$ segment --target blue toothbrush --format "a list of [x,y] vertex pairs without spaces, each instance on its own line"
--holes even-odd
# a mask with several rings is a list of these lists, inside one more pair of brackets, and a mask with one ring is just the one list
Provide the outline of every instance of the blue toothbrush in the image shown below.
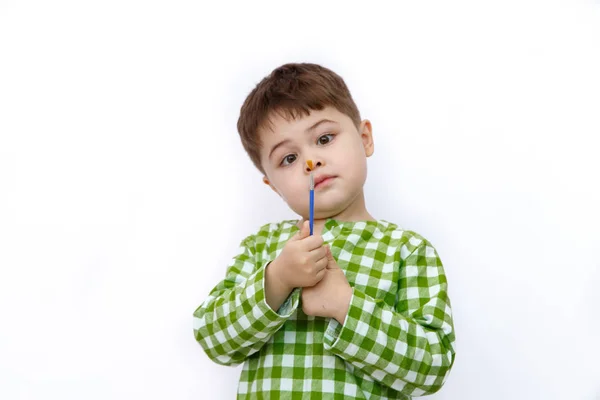
[[314,213],[314,185],[313,168],[313,164],[311,160],[307,160],[307,166],[309,167],[310,173],[310,184],[309,188],[310,190],[309,199],[309,219],[310,235],[313,235]]
[[313,173],[311,170],[310,175],[310,198],[309,213],[309,217],[310,235],[313,235],[314,212],[314,182]]

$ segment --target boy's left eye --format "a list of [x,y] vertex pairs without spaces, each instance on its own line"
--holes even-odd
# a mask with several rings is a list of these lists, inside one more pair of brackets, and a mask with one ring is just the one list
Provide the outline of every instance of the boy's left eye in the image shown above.
[[327,144],[333,140],[333,137],[336,135],[330,134],[327,134],[320,136],[317,141],[317,144],[323,145]]

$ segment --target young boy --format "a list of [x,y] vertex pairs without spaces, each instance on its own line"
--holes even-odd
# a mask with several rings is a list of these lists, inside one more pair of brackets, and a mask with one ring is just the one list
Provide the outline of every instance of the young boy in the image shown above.
[[[225,277],[194,312],[194,335],[208,356],[220,365],[244,364],[238,388],[238,399],[405,399],[438,391],[445,381],[454,362],[454,331],[446,278],[440,258],[431,243],[418,234],[381,219],[376,219],[367,211],[363,190],[367,172],[367,160],[374,152],[371,122],[363,120],[342,78],[330,70],[314,64],[286,64],[276,69],[259,83],[243,103],[238,123],[241,140],[252,161],[264,176],[263,181],[275,191],[301,219],[268,224],[243,240],[238,254],[230,263]],[[314,165],[314,232],[309,235],[309,171],[306,160],[312,160]]]

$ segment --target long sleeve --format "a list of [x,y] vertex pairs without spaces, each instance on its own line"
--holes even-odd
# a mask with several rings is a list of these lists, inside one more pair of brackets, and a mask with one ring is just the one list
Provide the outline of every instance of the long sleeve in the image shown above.
[[241,363],[249,356],[258,351],[285,322],[298,306],[300,295],[295,289],[276,313],[266,302],[264,286],[264,273],[269,260],[261,260],[257,255],[256,236],[249,236],[241,243],[239,253],[228,266],[225,279],[212,290],[206,299],[193,313],[194,325],[194,336],[211,360],[222,365],[236,365]]
[[454,362],[454,331],[446,278],[441,261],[436,251],[430,243],[423,239],[413,246],[400,248],[400,270],[396,306],[392,307],[381,300],[376,300],[354,287],[347,315],[343,325],[333,319],[329,321],[325,337],[325,348],[342,358],[374,380],[403,394],[416,396],[434,393],[441,388]]

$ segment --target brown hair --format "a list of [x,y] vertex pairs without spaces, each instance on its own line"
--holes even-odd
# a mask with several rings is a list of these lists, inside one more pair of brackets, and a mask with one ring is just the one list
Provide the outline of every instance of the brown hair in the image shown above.
[[349,116],[358,128],[360,124],[360,114],[347,86],[341,77],[332,71],[319,65],[307,63],[289,63],[275,69],[259,83],[249,94],[242,105],[237,125],[238,131],[244,148],[255,166],[264,174],[260,159],[261,143],[258,130],[270,124],[269,119],[272,113],[279,113],[284,117],[294,119],[300,116],[308,116],[311,110],[322,110],[328,105]]

